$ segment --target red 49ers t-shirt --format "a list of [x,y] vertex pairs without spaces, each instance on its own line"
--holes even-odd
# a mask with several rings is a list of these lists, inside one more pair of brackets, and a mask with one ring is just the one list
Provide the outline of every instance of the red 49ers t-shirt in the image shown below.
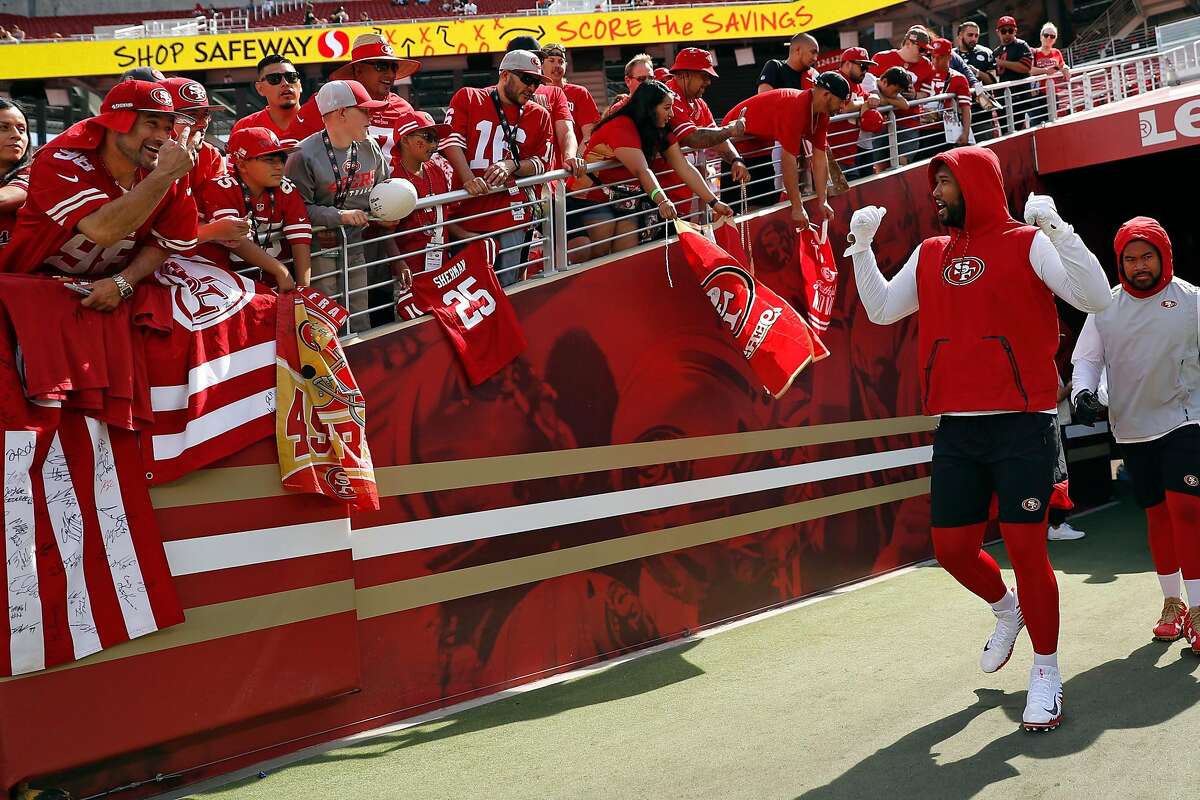
[[802,90],[783,88],[758,94],[736,105],[724,118],[723,123],[727,124],[735,120],[745,112],[745,130],[748,135],[779,142],[785,151],[794,156],[803,155],[801,141],[807,141],[816,149],[825,149],[830,115],[814,113],[812,102],[812,89]]
[[[552,148],[550,169],[561,169],[564,165],[564,158],[558,143],[555,127],[559,121],[568,121],[574,128],[574,122],[569,101],[564,89],[556,85],[543,84],[536,91],[534,100],[547,109],[551,116]],[[576,132],[577,139],[578,143],[578,132]]]
[[496,244],[490,239],[482,239],[474,242],[440,268],[414,275],[412,291],[416,305],[434,315],[459,357],[473,386],[482,383],[510,362],[525,349],[527,342],[510,302],[499,286],[492,266],[496,257]]
[[[16,211],[0,212],[0,249],[10,242],[11,233],[16,217]],[[28,193],[29,185],[29,178],[30,168],[26,167],[18,172],[10,181],[2,186],[24,189]]]
[[[481,177],[491,165],[507,158],[538,159],[545,167],[550,164],[553,135],[550,113],[537,102],[528,102],[520,107],[508,104],[502,105],[507,121],[515,136],[519,152],[510,155],[504,131],[491,96],[491,90],[464,86],[453,97],[445,120],[452,130],[439,146],[443,152],[450,147],[462,148],[472,173]],[[527,200],[527,192],[513,189],[470,198],[461,203],[458,212],[459,219],[476,214],[487,214],[479,218],[460,221],[465,230],[480,233],[501,230],[531,221],[531,207],[511,208],[512,204]]]
[[[257,229],[256,241],[268,255],[280,260],[291,258],[291,244],[311,244],[312,230],[305,205],[294,185],[287,178],[283,178],[280,186],[263,192],[258,198],[252,198]],[[195,195],[200,214],[206,223],[227,218],[246,219],[248,214],[242,189],[234,175],[226,173],[198,187]],[[241,259],[225,247],[215,243],[204,243],[200,249],[200,254],[217,264],[226,268],[237,269],[245,265]]]
[[196,188],[218,176],[223,175],[228,171],[224,155],[211,144],[204,142],[196,156],[196,164],[186,177],[193,192]]
[[562,89],[566,96],[573,123],[576,139],[582,149],[583,142],[583,125],[595,125],[600,119],[600,114],[592,94],[584,87],[576,84],[564,83]]
[[[103,276],[114,274],[125,267],[143,246],[153,244],[171,253],[187,253],[197,246],[197,207],[183,180],[176,180],[140,228],[108,247],[101,247],[76,230],[79,222],[126,192],[112,178],[101,162],[97,150],[42,149],[35,157],[31,170],[29,195],[18,215],[11,242],[0,257],[0,269],[11,272],[58,271],[70,274]],[[134,181],[145,179],[147,173],[139,168]]]
[[[627,116],[618,116],[599,127],[594,133],[590,140],[583,157],[587,164],[617,160],[616,150],[623,147],[641,151],[641,139],[633,120]],[[622,166],[598,170],[596,176],[601,184],[611,186],[628,182],[630,188],[639,188],[632,173]],[[602,189],[598,188],[583,195],[583,199],[594,202],[604,202],[609,199]],[[570,179],[568,189],[582,189],[592,185],[593,181],[586,177],[582,180]],[[667,144],[676,144],[676,139],[673,133],[667,132]],[[667,181],[663,173],[659,173],[660,185],[666,185]],[[660,160],[655,158],[654,168],[658,169]],[[690,197],[690,189],[684,188],[684,192]],[[674,173],[670,170],[669,175],[674,178]]]

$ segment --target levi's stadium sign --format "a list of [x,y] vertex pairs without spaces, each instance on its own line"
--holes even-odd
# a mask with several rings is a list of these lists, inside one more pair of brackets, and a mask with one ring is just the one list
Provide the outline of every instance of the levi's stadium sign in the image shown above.
[[505,51],[508,39],[518,35],[536,35],[542,43],[557,42],[569,48],[673,42],[707,42],[720,40],[788,37],[897,4],[897,0],[806,0],[802,2],[688,7],[669,6],[631,11],[541,16],[482,18],[465,17],[381,25],[250,31],[234,34],[114,40],[29,42],[6,49],[7,57],[0,66],[0,80],[118,74],[132,67],[151,66],[166,72],[251,67],[268,54],[281,54],[297,64],[349,60],[351,42],[360,34],[377,33],[392,45],[398,55],[412,58]]

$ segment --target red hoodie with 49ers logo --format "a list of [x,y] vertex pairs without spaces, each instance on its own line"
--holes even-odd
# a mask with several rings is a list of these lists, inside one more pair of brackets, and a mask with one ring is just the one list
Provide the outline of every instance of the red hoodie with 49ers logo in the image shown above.
[[1009,213],[999,161],[993,152],[979,148],[957,148],[935,158],[928,167],[931,189],[937,168],[944,163],[955,176],[965,203],[965,225],[948,236],[928,238],[921,244],[916,279],[920,311],[919,346],[923,400],[926,415],[987,411],[1038,412],[1056,408],[1057,376],[1054,358],[1058,343],[1058,322],[1053,292],[1031,267],[1030,250],[1038,228],[1018,223]]

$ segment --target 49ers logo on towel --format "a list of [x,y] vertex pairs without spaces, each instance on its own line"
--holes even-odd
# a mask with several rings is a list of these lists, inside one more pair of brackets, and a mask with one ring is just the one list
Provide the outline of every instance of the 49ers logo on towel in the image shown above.
[[737,266],[723,266],[712,271],[703,281],[702,287],[718,314],[735,337],[740,335],[747,321],[747,311],[754,305],[755,293],[755,282],[746,271]]
[[232,273],[195,258],[189,258],[186,270],[169,258],[156,274],[160,283],[171,286],[173,317],[177,323],[191,331],[200,331],[217,325],[234,316],[249,303],[255,292],[253,282],[243,276]]
[[976,257],[961,257],[955,259],[948,264],[943,273],[945,281],[956,286],[964,286],[974,281],[982,275],[985,269],[984,261]]

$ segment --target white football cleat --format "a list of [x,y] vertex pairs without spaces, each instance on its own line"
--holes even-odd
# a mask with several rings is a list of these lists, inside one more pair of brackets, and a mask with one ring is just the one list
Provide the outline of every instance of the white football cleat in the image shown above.
[[1051,526],[1048,530],[1048,539],[1054,541],[1077,540],[1085,537],[1085,532],[1075,529],[1069,523],[1065,522],[1057,526]]
[[1063,693],[1061,675],[1058,668],[1034,665],[1031,670],[1026,709],[1023,714],[1023,726],[1025,730],[1034,732],[1053,730],[1061,724],[1063,717]]
[[1014,599],[1014,607],[1012,611],[998,612],[992,609],[997,620],[995,630],[983,648],[980,659],[981,670],[986,673],[994,673],[1003,667],[1011,657],[1018,635],[1024,627],[1024,620],[1014,590],[1009,590]]

